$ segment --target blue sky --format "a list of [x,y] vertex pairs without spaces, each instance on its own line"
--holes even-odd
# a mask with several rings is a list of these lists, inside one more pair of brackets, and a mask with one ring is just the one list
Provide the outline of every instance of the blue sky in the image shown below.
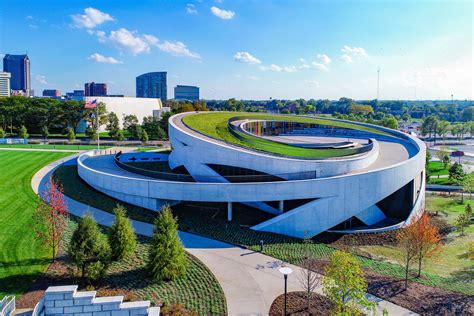
[[473,2],[389,1],[251,1],[212,0],[208,1],[161,1],[157,0],[111,1],[3,1],[0,5],[0,54],[28,52],[31,60],[32,83],[37,95],[45,88],[59,88],[62,93],[83,87],[84,81],[108,82],[109,93],[131,95],[135,94],[135,76],[150,71],[168,71],[168,94],[172,97],[175,84],[197,85],[201,87],[201,97],[209,99],[223,99],[234,97],[239,99],[298,98],[323,98],[336,99],[344,96],[359,99],[372,99],[376,97],[377,68],[380,67],[380,99],[450,99],[452,93],[456,99],[471,99],[473,92]]

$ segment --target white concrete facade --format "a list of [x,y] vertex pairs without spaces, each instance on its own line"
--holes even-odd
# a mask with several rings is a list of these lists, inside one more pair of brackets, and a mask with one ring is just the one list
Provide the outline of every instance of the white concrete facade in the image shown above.
[[[254,151],[218,141],[191,130],[179,122],[186,113],[170,117],[170,139],[174,150],[169,157],[169,164],[172,168],[184,166],[197,182],[183,182],[154,179],[128,172],[116,166],[112,156],[95,157],[93,151],[82,155],[78,158],[78,170],[80,177],[99,191],[129,203],[156,210],[165,202],[193,201],[208,202],[238,202],[253,206],[277,215],[269,220],[252,227],[253,229],[289,235],[302,238],[318,234],[354,217],[366,224],[370,225],[383,220],[385,216],[376,204],[400,189],[408,187],[414,197],[407,212],[411,214],[395,225],[379,229],[394,229],[407,224],[414,215],[422,211],[424,204],[424,189],[425,145],[419,140],[405,134],[379,127],[377,129],[389,131],[394,137],[393,142],[410,152],[407,159],[393,162],[384,158],[392,153],[381,152],[381,148],[391,148],[374,139],[374,148],[369,152],[358,156],[345,158],[312,160],[304,159],[292,159]],[[212,169],[206,164],[217,164],[251,169],[273,175],[279,175],[284,181],[231,183]],[[266,201],[283,201],[305,199],[306,203],[282,213],[276,208],[273,213]],[[297,172],[304,174],[303,178],[298,179]],[[307,176],[310,171],[314,171],[314,177]],[[233,207],[229,204],[229,219]]]
[[[160,99],[156,98],[146,98],[124,97],[115,97],[89,96],[84,98],[85,102],[89,102],[96,99],[98,103],[101,102],[105,103],[108,112],[114,112],[117,116],[120,122],[121,127],[122,126],[123,120],[123,115],[136,115],[140,123],[142,122],[144,117],[156,115],[160,114],[163,107]],[[105,126],[101,126],[101,130],[105,130]]]

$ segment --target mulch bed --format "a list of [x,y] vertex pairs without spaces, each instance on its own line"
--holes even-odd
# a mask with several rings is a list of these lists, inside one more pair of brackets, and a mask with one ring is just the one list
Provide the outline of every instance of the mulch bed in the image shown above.
[[[332,308],[332,303],[325,297],[319,294],[313,293],[311,301],[311,308],[308,312],[307,306],[306,293],[304,292],[289,292],[287,299],[287,313],[290,315],[312,315],[317,316],[330,315],[330,311]],[[269,315],[274,316],[280,316],[284,314],[284,293],[275,299],[272,304],[270,308]]]
[[[428,315],[474,315],[474,297],[424,285],[416,282],[409,282],[408,289],[405,291],[404,281],[396,278],[381,275],[364,268],[365,277],[368,284],[368,292],[378,297],[404,307],[419,314]],[[328,260],[317,259],[311,270],[323,274],[328,264]]]

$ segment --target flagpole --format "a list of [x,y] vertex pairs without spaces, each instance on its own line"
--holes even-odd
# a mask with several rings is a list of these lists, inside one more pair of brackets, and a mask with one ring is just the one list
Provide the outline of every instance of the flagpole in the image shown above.
[[100,141],[99,124],[99,117],[98,108],[98,104],[96,104],[96,118],[97,126],[96,130],[98,139],[97,140],[97,146],[99,147],[97,147],[99,154],[100,152]]

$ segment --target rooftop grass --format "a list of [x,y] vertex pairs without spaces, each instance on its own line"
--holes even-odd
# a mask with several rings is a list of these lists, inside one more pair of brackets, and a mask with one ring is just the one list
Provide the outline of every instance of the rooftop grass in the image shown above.
[[354,148],[334,149],[328,149],[300,148],[241,133],[241,140],[228,131],[228,120],[234,117],[243,117],[251,119],[256,119],[280,121],[319,124],[329,125],[337,127],[349,128],[384,135],[390,135],[374,128],[359,125],[346,122],[327,120],[327,119],[260,113],[232,112],[210,112],[188,115],[183,118],[183,122],[189,127],[197,131],[213,138],[237,145],[274,154],[286,156],[308,158],[319,158],[340,157],[358,154],[358,149]]

